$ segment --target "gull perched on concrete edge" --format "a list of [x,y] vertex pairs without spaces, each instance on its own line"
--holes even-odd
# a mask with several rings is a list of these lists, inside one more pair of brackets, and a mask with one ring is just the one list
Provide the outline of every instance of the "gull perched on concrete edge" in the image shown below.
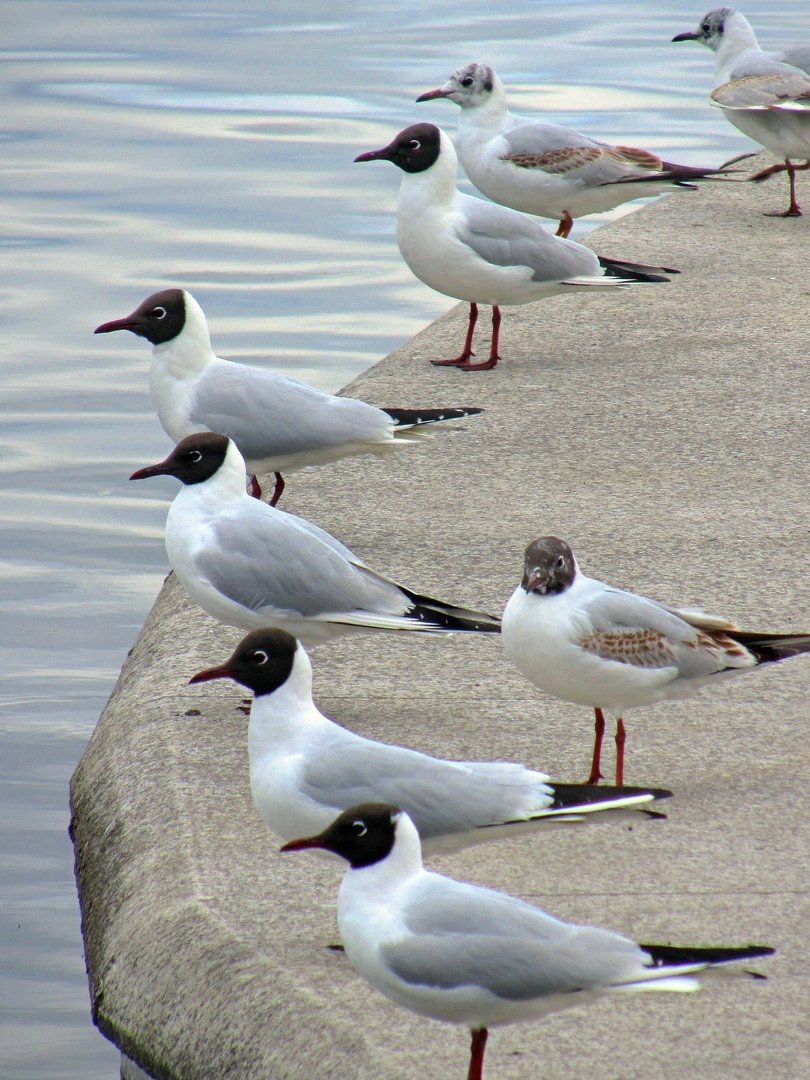
[[169,562],[192,599],[220,622],[248,629],[271,626],[286,629],[307,643],[317,643],[345,633],[372,630],[442,633],[468,632],[499,633],[500,621],[495,617],[412,592],[373,570],[325,530],[300,517],[280,510],[247,495],[245,462],[234,443],[221,434],[205,432],[185,437],[163,462],[137,470],[129,479],[136,480],[164,475],[174,476],[183,483],[167,514],[165,541]]
[[482,842],[610,816],[613,811],[641,810],[646,815],[653,800],[670,797],[671,791],[651,788],[610,788],[553,782],[547,775],[511,762],[474,762],[442,760],[417,751],[364,738],[335,723],[318,710],[312,698],[312,667],[303,646],[285,630],[261,629],[246,635],[226,662],[193,675],[190,684],[228,678],[253,691],[248,734],[251,791],[256,808],[266,824],[285,840],[328,827],[337,813],[361,802],[395,802],[409,813],[419,832],[425,852],[451,852]]
[[810,634],[763,633],[741,630],[726,619],[698,611],[668,607],[638,594],[621,590],[582,574],[569,544],[555,536],[543,536],[529,544],[525,551],[523,577],[503,612],[502,637],[505,654],[531,683],[560,699],[592,707],[595,712],[595,740],[589,783],[597,783],[600,777],[600,757],[605,710],[616,716],[616,784],[622,785],[625,732],[622,716],[627,709],[671,699],[685,698],[725,677],[810,652]]
[[684,32],[673,37],[672,42],[695,40],[715,51],[715,85],[711,95],[712,103],[722,109],[727,120],[748,136],[784,160],[784,164],[771,166],[752,176],[751,180],[760,181],[778,172],[788,172],[790,188],[790,201],[787,211],[770,213],[766,216],[791,217],[803,216],[796,195],[796,171],[810,168],[810,77],[802,69],[779,61],[760,48],[753,30],[744,16],[730,8],[719,8],[705,15],[696,31]]
[[[406,263],[419,279],[438,292],[470,303],[469,323],[463,350],[457,358],[431,361],[438,366],[454,366],[463,371],[493,369],[499,360],[498,345],[501,306],[525,304],[563,293],[597,291],[641,282],[650,283],[667,282],[673,270],[602,258],[578,243],[551,235],[538,222],[516,211],[463,194],[456,189],[457,157],[450,138],[435,125],[420,123],[401,131],[388,146],[358,155],[356,162],[388,160],[404,171],[399,194],[397,218],[397,244]],[[490,354],[486,362],[470,363],[478,303],[492,305],[492,330]]]
[[675,191],[696,190],[695,181],[722,171],[666,162],[649,151],[623,145],[615,146],[591,138],[571,128],[510,113],[503,82],[489,65],[471,63],[455,71],[441,88],[419,95],[417,102],[446,98],[460,106],[461,111],[454,144],[460,161],[472,183],[491,200],[520,211],[560,220],[556,236],[568,237],[575,218],[609,210],[634,199]]
[[490,1027],[535,1019],[610,995],[652,991],[691,992],[700,988],[695,975],[733,963],[774,954],[771,946],[701,947],[641,944],[609,930],[564,922],[512,896],[424,870],[418,833],[408,814],[391,805],[367,804],[348,809],[320,834],[285,843],[282,852],[321,849],[337,854],[349,863],[337,896],[338,925],[347,958],[360,975],[391,1001],[423,1016],[469,1027],[472,1039],[468,1080],[481,1080],[485,1047]]
[[262,497],[257,475],[274,472],[275,488],[270,503],[276,505],[285,485],[281,474],[366,453],[382,454],[422,441],[421,426],[481,413],[481,408],[380,409],[357,399],[324,393],[302,382],[266,370],[226,360],[214,355],[204,311],[188,291],[174,287],[149,295],[131,315],[98,325],[95,334],[127,330],[151,342],[150,388],[161,425],[174,443],[197,431],[215,431],[233,439],[246,461],[254,497]]

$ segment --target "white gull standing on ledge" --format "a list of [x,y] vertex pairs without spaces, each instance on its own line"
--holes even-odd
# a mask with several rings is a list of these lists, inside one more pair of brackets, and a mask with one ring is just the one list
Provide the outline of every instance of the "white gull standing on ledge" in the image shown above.
[[647,597],[618,589],[582,573],[568,543],[556,537],[546,536],[533,541],[525,550],[523,578],[504,609],[502,635],[505,654],[532,683],[559,699],[593,707],[595,714],[595,741],[589,783],[597,783],[600,777],[600,757],[605,710],[616,716],[616,783],[622,785],[625,732],[622,716],[626,709],[689,696],[721,679],[810,651],[810,634],[743,631],[725,619],[698,611],[667,607]]
[[164,475],[175,476],[183,485],[168,511],[165,539],[169,562],[192,599],[220,622],[246,629],[275,627],[286,629],[306,643],[317,643],[351,631],[375,630],[438,633],[470,632],[499,633],[501,621],[487,614],[455,606],[405,589],[372,569],[326,531],[304,519],[271,506],[246,494],[244,461],[235,444],[221,434],[204,432],[186,437],[163,462],[137,470],[130,478],[134,480]]
[[496,202],[516,210],[560,220],[556,236],[568,237],[576,217],[604,212],[632,200],[674,191],[695,190],[694,180],[705,178],[719,171],[671,163],[646,150],[623,145],[612,145],[589,137],[569,127],[511,114],[503,83],[490,65],[471,63],[455,71],[441,88],[419,95],[417,102],[448,98],[461,108],[455,145],[458,157],[471,182],[484,194]]
[[703,17],[697,30],[681,33],[672,38],[673,42],[695,40],[716,52],[714,88],[711,94],[712,103],[722,109],[727,120],[752,139],[784,160],[784,164],[767,167],[749,179],[759,182],[778,172],[788,172],[791,199],[786,211],[767,214],[776,217],[802,217],[796,194],[796,172],[810,168],[810,78],[804,70],[782,62],[761,49],[752,28],[743,15],[731,8],[724,7],[712,11]]
[[647,788],[612,788],[554,782],[544,774],[515,763],[450,761],[364,738],[338,725],[319,711],[312,698],[312,667],[303,646],[285,630],[261,629],[246,635],[226,662],[192,676],[192,684],[228,678],[253,692],[248,732],[251,792],[260,817],[284,840],[326,828],[338,813],[360,802],[391,801],[407,810],[417,826],[425,852],[451,852],[482,842],[610,816],[612,811],[643,810],[655,799],[669,797],[670,791]]
[[[405,172],[400,188],[397,218],[397,244],[406,263],[419,279],[440,293],[470,302],[470,315],[464,347],[458,358],[431,361],[438,366],[453,366],[463,371],[493,369],[498,361],[500,306],[522,305],[556,295],[586,290],[595,292],[636,282],[665,282],[671,270],[600,258],[583,245],[550,235],[538,222],[517,212],[459,192],[456,187],[457,159],[451,140],[436,125],[420,123],[401,131],[387,147],[359,155],[354,161],[389,160]],[[481,363],[470,363],[478,303],[492,305],[492,334],[489,358]]]
[[[609,996],[651,991],[691,992],[700,989],[696,974],[774,953],[773,947],[761,945],[699,947],[643,944],[606,929],[564,922],[508,894],[449,878],[423,869],[418,832],[407,813],[391,805],[367,804],[348,809],[320,834],[288,842],[281,851],[320,849],[339,855],[349,864],[339,888],[337,906],[339,930],[348,960],[364,979],[393,1002],[425,1017],[469,1027],[472,1037],[468,1080],[482,1079],[484,1053],[489,1027],[536,1019]],[[603,1047],[604,1075],[613,1075]],[[760,979],[765,977],[745,970],[740,973]],[[540,1075],[536,1067],[523,1075]]]
[[196,299],[186,290],[173,288],[151,294],[128,316],[101,324],[93,333],[101,334],[125,329],[151,342],[150,390],[162,426],[174,443],[197,431],[214,431],[234,439],[252,476],[252,495],[262,495],[256,475],[275,472],[276,486],[270,503],[275,506],[285,486],[281,475],[312,465],[323,465],[350,456],[370,453],[381,454],[423,441],[417,427],[480,413],[480,408],[380,409],[357,399],[332,395],[274,372],[225,360],[213,353],[206,317]]

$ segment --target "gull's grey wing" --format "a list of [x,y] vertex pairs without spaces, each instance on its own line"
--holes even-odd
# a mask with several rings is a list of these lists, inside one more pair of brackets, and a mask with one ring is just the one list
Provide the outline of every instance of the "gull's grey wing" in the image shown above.
[[758,75],[751,75],[730,81],[715,88],[710,95],[713,102],[721,107],[734,109],[761,108],[796,102],[810,107],[810,78],[799,71],[786,67],[785,71]]
[[508,148],[504,158],[518,167],[529,170],[536,169],[549,174],[567,176],[589,186],[598,186],[649,173],[653,174],[662,170],[662,160],[650,152],[633,147],[617,146],[596,142],[568,129],[547,125],[532,125],[513,129],[503,134]]
[[381,744],[357,737],[350,739],[342,732],[336,740],[321,746],[317,755],[307,759],[300,778],[301,791],[315,801],[342,810],[365,802],[383,802],[400,807],[410,815],[423,839],[465,832],[539,812],[553,802],[553,796],[542,775],[510,763],[458,763],[439,760],[409,749]]
[[810,46],[806,45],[800,45],[787,48],[774,56],[777,62],[781,62],[798,68],[807,74],[810,74]]
[[595,140],[569,127],[542,122],[527,121],[517,121],[515,126],[500,134],[506,141],[509,155],[517,154],[522,155],[541,156],[578,149],[596,151],[598,156],[602,149],[609,148],[609,144]]
[[255,460],[341,445],[350,442],[385,441],[393,427],[391,420],[380,410],[359,400],[326,394],[302,383],[270,372],[220,359],[205,370],[197,382],[190,412],[190,420],[233,439],[246,459]]
[[747,667],[755,661],[747,650],[718,628],[719,619],[705,616],[702,625],[695,612],[679,614],[676,609],[669,609],[648,598],[606,586],[592,590],[588,596],[587,612],[594,629],[579,640],[580,647],[599,656],[640,667],[657,668],[675,667],[682,678],[698,678],[732,667]]
[[417,902],[404,909],[405,924],[413,935],[383,947],[384,958],[398,976],[411,984],[447,988],[473,985],[482,987],[503,1000],[520,1001],[551,994],[601,988],[642,977],[648,959],[636,943],[610,931],[564,923],[516,899],[496,892],[438,878],[419,891]]
[[281,511],[275,511],[255,500],[240,502],[238,516],[222,516],[214,526],[215,543],[195,557],[195,570],[223,595],[251,610],[259,612],[264,608],[311,617],[332,613],[364,611],[398,615],[408,610],[411,604],[397,586],[364,567],[347,548],[316,527]]
[[458,230],[459,238],[484,260],[498,266],[523,266],[531,268],[533,280],[541,283],[585,276],[601,276],[601,269],[596,256],[588,249],[574,242],[560,240],[550,235],[538,222],[505,208],[466,195],[463,200],[464,224]]

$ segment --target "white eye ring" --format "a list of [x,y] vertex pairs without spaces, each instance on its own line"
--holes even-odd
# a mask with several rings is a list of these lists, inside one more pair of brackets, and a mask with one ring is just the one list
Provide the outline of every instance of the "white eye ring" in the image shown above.
[[362,819],[358,819],[353,821],[351,826],[356,836],[361,837],[365,836],[368,830],[365,823]]
[[165,318],[167,314],[166,310],[163,306],[154,307],[150,313],[155,319],[161,320]]
[[195,449],[189,451],[187,456],[189,460],[195,463],[201,461],[203,456],[201,452]]
[[268,662],[269,658],[268,654],[263,650],[258,649],[254,651],[253,658],[257,665],[263,665]]
[[565,564],[565,557],[561,555],[555,560],[555,568],[560,570],[564,568]]
[[416,139],[412,139],[408,145],[409,149],[413,150],[417,150],[421,149],[421,143]]

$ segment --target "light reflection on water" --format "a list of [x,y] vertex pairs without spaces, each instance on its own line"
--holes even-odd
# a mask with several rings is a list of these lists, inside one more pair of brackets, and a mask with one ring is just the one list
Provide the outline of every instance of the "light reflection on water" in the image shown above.
[[[448,102],[416,107],[412,99],[470,59],[487,59],[505,76],[515,110],[542,111],[601,137],[641,145],[683,162],[714,163],[750,147],[745,139],[706,105],[712,58],[697,46],[669,46],[671,35],[696,25],[704,3],[631,1],[528,5],[522,0],[449,0],[441,5],[413,2],[308,3],[303,20],[299,4],[236,0],[224,11],[208,0],[187,4],[7,0],[0,78],[4,84],[0,301],[4,318],[0,529],[2,533],[2,758],[0,978],[0,1073],[19,1079],[116,1076],[118,1054],[91,1030],[67,827],[67,781],[166,570],[161,535],[166,496],[133,496],[125,480],[134,467],[162,457],[168,445],[153,416],[146,385],[148,349],[134,338],[93,339],[94,325],[127,312],[155,288],[182,283],[198,296],[211,320],[215,345],[225,356],[265,364],[334,390],[452,304],[414,281],[395,252],[392,211],[399,181],[393,170],[354,170],[351,159],[418,117],[455,129],[455,110]],[[759,0],[744,9],[766,39],[775,43],[801,34],[804,4]]]

